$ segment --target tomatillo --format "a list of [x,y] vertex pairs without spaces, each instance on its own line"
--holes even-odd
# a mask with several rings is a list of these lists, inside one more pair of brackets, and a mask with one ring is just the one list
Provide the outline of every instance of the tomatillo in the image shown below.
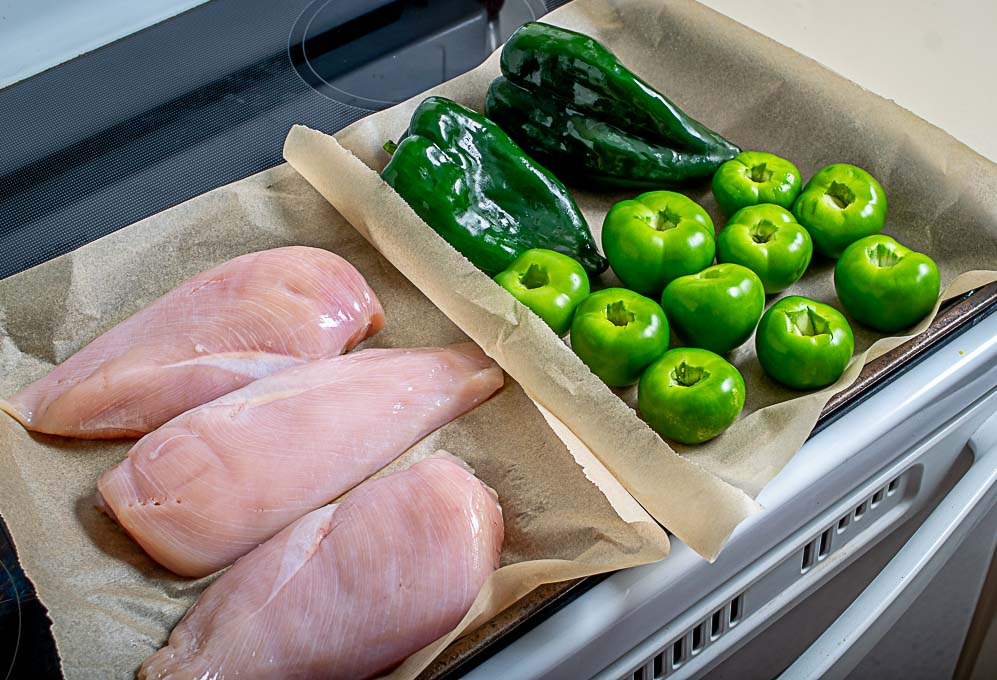
[[845,317],[833,307],[801,296],[788,296],[773,304],[761,319],[756,336],[756,354],[763,369],[771,378],[784,385],[796,389],[812,389],[824,387],[836,381],[847,367],[854,350],[854,339],[852,331]]
[[685,444],[698,444],[718,436],[736,420],[745,403],[745,382],[737,369],[716,353],[697,348],[678,348],[667,351],[642,374],[638,387],[638,405],[642,416],[651,428],[664,437]]
[[508,268],[495,276],[495,281],[545,321],[558,336],[563,336],[569,329],[576,307],[589,295],[590,285],[587,275],[581,264],[569,256],[548,249],[530,249],[525,251],[512,262]]
[[712,189],[718,204],[726,215],[732,215],[742,208],[759,204],[773,204],[789,209],[799,193],[802,185],[800,172],[792,162],[770,153],[755,151],[744,151],[722,165],[713,176]]
[[624,386],[636,383],[644,369],[667,349],[669,341],[669,325],[661,308],[655,301],[623,288],[608,288],[592,294],[577,307],[571,327],[571,345],[573,350],[592,371],[610,386]]
[[861,168],[847,164],[832,164],[823,168],[813,176],[795,202],[792,211],[798,220],[809,232],[817,252],[832,258],[838,258],[847,246],[859,239],[880,232],[884,226],[887,209],[886,197],[882,187],[874,177]]
[[766,295],[783,291],[802,277],[811,260],[813,248],[809,234],[788,210],[776,205],[763,204],[743,208],[735,213],[717,238],[717,256],[719,262],[740,264],[754,271],[762,282]]
[[678,277],[698,272],[712,264],[715,253],[715,232],[712,220],[703,208],[685,195],[670,191],[654,191],[641,194],[634,199],[621,201],[612,206],[604,221],[602,236],[603,248],[613,270],[625,286],[641,294],[657,298],[668,283]]
[[671,324],[686,345],[707,349],[718,354],[726,354],[749,339],[763,312],[765,301],[764,287],[758,276],[745,266],[729,263],[712,266],[699,273],[679,278],[668,285],[662,295],[662,306]]
[[861,324],[885,333],[891,333],[912,326],[932,310],[940,292],[940,275],[936,263],[925,254],[911,250],[886,235],[875,235],[858,240],[845,249],[835,268],[834,281],[838,297],[846,312]]

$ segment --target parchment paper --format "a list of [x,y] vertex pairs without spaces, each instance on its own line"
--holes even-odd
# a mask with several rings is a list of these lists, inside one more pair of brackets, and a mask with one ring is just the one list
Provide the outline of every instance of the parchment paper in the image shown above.
[[[446,345],[467,337],[387,262],[292,169],[282,166],[201,196],[29,271],[0,282],[0,395],[9,395],[73,353],[86,342],[195,273],[246,252],[292,244],[324,247],[349,259],[364,275],[384,305],[388,326],[364,346],[397,347]],[[9,526],[22,565],[48,610],[67,678],[132,678],[141,661],[164,643],[171,629],[211,579],[184,580],[155,565],[113,522],[94,509],[93,496],[98,475],[122,459],[133,441],[87,442],[30,434],[4,415],[0,419],[0,513]],[[482,622],[540,584],[658,560],[668,552],[667,536],[591,456],[575,460],[522,389],[509,378],[497,396],[425,439],[392,465],[397,468],[442,447],[466,460],[499,495],[507,524],[502,563],[457,631],[409,660],[393,677],[411,678],[460,631]],[[614,509],[607,497],[612,497],[629,524]]]
[[[285,158],[333,203],[373,244],[533,395],[578,435],[649,513],[707,559],[714,559],[737,524],[759,507],[751,500],[803,444],[828,399],[855,379],[864,363],[903,342],[903,337],[885,338],[855,325],[857,357],[839,381],[820,392],[802,393],[781,388],[762,374],[750,340],[730,357],[747,379],[747,403],[740,421],[711,443],[674,450],[636,417],[634,389],[615,394],[601,383],[544,324],[436,235],[377,174],[388,158],[380,145],[401,136],[416,105],[429,93],[447,96],[481,112],[488,84],[499,73],[497,52],[479,68],[389,110],[365,118],[333,137],[295,126],[285,143]],[[793,160],[807,179],[826,163],[849,162],[866,168],[883,183],[890,207],[885,232],[939,262],[945,299],[997,279],[997,173],[994,165],[936,128],[794,52],[690,0],[578,0],[544,17],[545,21],[590,34],[611,48],[627,65],[692,115],[745,149],[763,149]],[[831,260],[816,260],[805,277],[785,294],[800,294],[838,306],[833,287]],[[614,202],[637,194],[572,191],[599,242],[603,217]],[[685,192],[706,207],[719,231],[726,223],[706,183]],[[616,285],[615,275],[607,274],[598,285]],[[928,325],[930,317],[909,332],[918,333]]]

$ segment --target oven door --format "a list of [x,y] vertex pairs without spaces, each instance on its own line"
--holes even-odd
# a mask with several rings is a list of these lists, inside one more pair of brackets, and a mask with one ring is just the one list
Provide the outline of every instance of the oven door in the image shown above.
[[[997,412],[968,439],[967,447],[973,456],[972,465],[898,553],[824,633],[782,674],[782,678],[823,678],[868,677],[870,672],[879,677],[950,677],[955,670],[962,648],[970,657],[980,650],[961,644],[939,644],[947,631],[937,617],[959,605],[959,590],[968,590],[976,602],[997,544]],[[918,631],[930,631],[929,644],[918,644]],[[961,609],[964,624],[973,610]],[[945,608],[932,607],[941,598]],[[965,636],[965,625],[957,628]],[[892,655],[890,649],[905,653]]]

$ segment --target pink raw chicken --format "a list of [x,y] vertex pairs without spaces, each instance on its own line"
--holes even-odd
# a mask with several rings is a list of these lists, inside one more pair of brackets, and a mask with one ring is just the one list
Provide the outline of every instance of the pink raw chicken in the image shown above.
[[433,431],[485,400],[503,384],[502,370],[472,343],[444,349],[372,349],[296,367],[262,379],[180,416],[138,442],[122,463],[101,475],[97,485],[106,509],[155,560],[179,575],[196,577],[207,575],[232,563],[299,517],[348,491]]
[[304,247],[286,247],[240,256],[194,277],[91,342],[48,374],[0,405],[28,429],[44,433],[93,439],[141,436],[183,412],[272,373],[308,361],[340,355],[384,327],[384,316],[380,303],[359,272],[344,259],[326,250]]
[[498,566],[504,535],[502,513],[494,492],[450,456],[427,458],[408,469],[362,485],[340,504],[325,506],[306,515],[235,564],[203,593],[170,635],[169,644],[146,660],[138,676],[147,679],[291,679],[360,680],[388,671],[411,654],[453,629],[465,615],[486,579]]

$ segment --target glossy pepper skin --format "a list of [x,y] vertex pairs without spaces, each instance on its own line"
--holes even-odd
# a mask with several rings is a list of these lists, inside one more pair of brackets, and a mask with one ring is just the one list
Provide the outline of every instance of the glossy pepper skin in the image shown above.
[[761,204],[773,204],[790,210],[801,189],[802,183],[800,172],[792,162],[770,153],[757,151],[744,151],[720,166],[713,178],[712,189],[718,204],[725,214],[729,216],[746,207]]
[[718,354],[726,354],[749,339],[764,311],[765,295],[762,282],[754,272],[740,265],[727,263],[712,266],[699,273],[675,279],[665,289],[662,296],[662,306],[671,325],[685,345],[706,349]]
[[568,332],[576,307],[590,294],[590,285],[587,275],[579,263],[566,255],[546,249],[530,249],[521,254],[507,269],[495,276],[495,281],[545,321],[558,336],[563,336]]
[[788,296],[773,304],[762,317],[756,335],[756,353],[763,370],[773,379],[790,388],[804,390],[821,388],[831,384],[839,378],[847,366],[854,350],[854,339],[852,331],[845,317],[831,306],[800,296]]
[[577,307],[572,323],[570,340],[572,348],[587,366],[608,385],[616,387],[630,385],[637,382],[644,369],[667,349],[669,341],[669,325],[661,308],[655,301],[623,288],[608,288],[592,294]]
[[813,248],[809,234],[788,210],[776,205],[762,204],[743,208],[735,213],[717,239],[717,258],[720,263],[736,263],[751,269],[761,280],[767,295],[783,291],[802,277],[811,260]]
[[517,256],[532,248],[545,248],[565,254],[579,262],[592,275],[607,269],[607,261],[600,255],[586,221],[563,185],[547,170],[532,160],[493,121],[444,97],[429,97],[416,108],[404,137],[381,174],[424,221],[481,270],[493,276],[506,268]]
[[810,234],[816,251],[828,257],[838,258],[847,246],[859,239],[880,232],[884,226],[887,210],[886,196],[880,183],[862,168],[847,164],[832,164],[823,168],[812,177],[794,203],[792,212]]
[[846,312],[859,323],[885,333],[892,333],[912,326],[932,310],[940,292],[940,275],[936,263],[927,255],[911,250],[886,235],[875,235],[858,240],[845,249],[835,268],[834,281],[838,297]]
[[502,75],[491,84],[486,99],[486,112],[532,155],[561,176],[575,183],[595,187],[659,188],[711,176],[720,164],[738,154],[739,148],[689,116],[623,65],[612,52],[587,35],[533,21],[522,26],[509,38],[501,54]]
[[602,246],[613,270],[626,287],[648,297],[659,298],[665,286],[677,277],[699,272],[712,264],[715,254],[714,226],[710,217],[702,207],[684,195],[669,191],[655,191],[642,194],[633,199],[618,202],[609,211],[604,221],[602,233]]
[[667,351],[642,374],[638,387],[638,405],[643,418],[659,435],[683,444],[698,444],[718,436],[735,421],[743,408],[746,394],[745,383],[739,371],[722,357],[710,351],[696,348],[678,348]]

